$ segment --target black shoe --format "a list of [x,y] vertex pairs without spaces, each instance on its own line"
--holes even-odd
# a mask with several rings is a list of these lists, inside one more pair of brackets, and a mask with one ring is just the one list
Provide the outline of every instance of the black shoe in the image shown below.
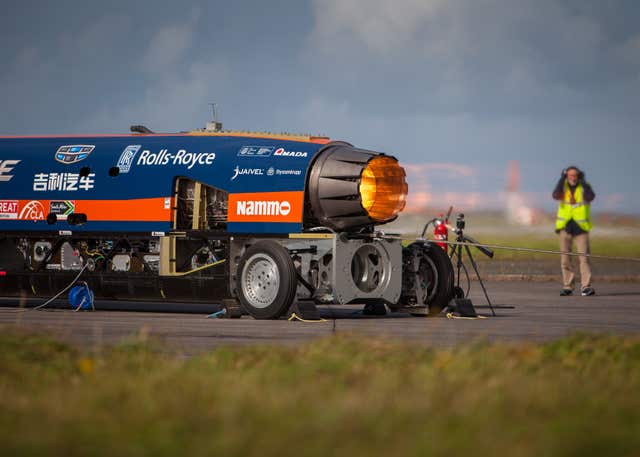
[[564,288],[560,291],[560,296],[569,296],[573,294],[573,290],[572,289]]
[[591,296],[595,295],[595,290],[591,287],[586,287],[582,289],[581,295],[584,296]]

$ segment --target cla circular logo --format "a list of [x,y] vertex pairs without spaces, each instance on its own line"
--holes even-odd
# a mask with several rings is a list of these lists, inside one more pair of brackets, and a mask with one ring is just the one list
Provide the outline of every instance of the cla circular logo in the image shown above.
[[291,209],[291,205],[290,204],[288,201],[282,201],[280,204],[280,214],[284,216],[286,216],[290,213]]
[[273,176],[275,172],[274,168],[272,167],[270,167],[267,171],[267,175],[269,176]]
[[44,207],[40,201],[29,201],[23,208],[19,215],[19,219],[24,220],[29,220],[36,221],[45,219],[44,214]]

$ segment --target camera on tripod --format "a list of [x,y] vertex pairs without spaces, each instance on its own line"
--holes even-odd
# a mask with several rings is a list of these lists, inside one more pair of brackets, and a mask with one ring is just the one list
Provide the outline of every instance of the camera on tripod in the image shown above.
[[[478,279],[493,315],[495,316],[495,312],[485,287],[470,249],[470,245],[472,245],[489,258],[493,258],[494,252],[486,246],[481,245],[478,241],[471,237],[464,234],[464,230],[466,225],[464,213],[459,213],[456,218],[456,225],[455,229],[456,237],[456,242],[450,254],[451,261],[456,256],[456,264],[457,276],[456,285],[454,288],[454,294],[456,299],[462,299],[469,295],[470,283],[470,279],[466,268],[463,262],[463,253],[466,252],[468,258]],[[468,287],[466,295],[460,285],[460,276],[463,269],[468,281]],[[469,299],[467,300],[469,306],[473,307]]]
[[466,224],[465,222],[464,215],[463,213],[459,213],[456,218],[456,232],[464,230]]
[[489,248],[483,245],[473,238],[464,234],[464,230],[466,225],[464,213],[459,213],[456,218],[456,227],[455,232],[457,236],[456,242],[461,242],[470,243],[486,256],[490,258],[494,258],[494,252]]

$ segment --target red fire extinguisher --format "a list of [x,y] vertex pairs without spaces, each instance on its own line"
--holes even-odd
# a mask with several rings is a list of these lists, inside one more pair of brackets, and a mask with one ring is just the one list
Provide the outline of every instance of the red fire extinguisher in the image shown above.
[[436,244],[442,248],[446,252],[448,252],[448,246],[446,243],[438,242],[439,241],[448,241],[448,230],[445,222],[443,219],[444,215],[439,213],[439,217],[435,220],[434,225],[434,239],[436,240]]
[[[443,243],[448,241],[448,227],[447,229],[448,220],[452,210],[452,207],[450,207],[446,217],[441,213],[434,221],[434,236],[437,245],[441,247],[448,254],[448,243]],[[437,241],[445,241],[441,243]]]

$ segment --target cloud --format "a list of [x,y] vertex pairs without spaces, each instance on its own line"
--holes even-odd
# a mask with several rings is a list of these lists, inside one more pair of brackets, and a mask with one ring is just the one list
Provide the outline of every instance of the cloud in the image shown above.
[[194,9],[191,13],[187,21],[176,24],[168,24],[158,30],[150,39],[146,50],[141,60],[142,69],[152,73],[158,73],[173,69],[176,65],[180,64],[186,53],[193,44],[198,16],[198,10]]
[[335,51],[342,40],[351,38],[359,42],[371,51],[385,54],[408,44],[412,44],[419,30],[436,17],[439,9],[445,4],[445,0],[397,0],[393,2],[385,0],[329,0],[314,2],[314,10],[316,17],[316,26],[313,33],[313,39],[327,52]]
[[623,211],[626,209],[624,203],[626,199],[624,194],[620,193],[611,193],[613,194],[606,195],[598,202],[600,207],[600,211],[608,212],[619,211]]
[[403,164],[403,166],[408,175],[415,174],[422,174],[434,172],[441,172],[447,176],[451,177],[456,176],[470,177],[476,174],[475,170],[469,166],[453,163],[422,163],[418,164],[412,163],[407,164]]
[[640,32],[619,45],[615,52],[617,57],[631,72],[635,72],[637,76],[640,76]]
[[105,125],[120,125],[124,128],[134,124],[143,124],[155,131],[164,132],[172,132],[203,127],[207,105],[211,99],[216,88],[221,86],[228,80],[229,74],[227,67],[223,64],[212,62],[201,61],[166,72],[147,86],[135,99],[128,103],[118,106],[111,106],[100,111],[83,122],[83,130],[97,132],[103,130]]
[[86,131],[100,131],[106,125],[120,125],[122,129],[134,124],[143,124],[155,131],[172,132],[203,127],[206,110],[211,99],[229,80],[230,73],[227,64],[213,55],[198,55],[194,52],[196,31],[198,24],[198,9],[190,12],[186,21],[176,18],[160,27],[150,38],[140,59],[144,85],[123,104],[108,104],[83,121],[82,128]]
[[[637,146],[640,142],[640,9],[637,1],[565,0],[305,0],[250,7],[245,2],[201,3],[201,10],[167,1],[113,2],[98,11],[86,2],[72,1],[40,6],[37,21],[28,3],[17,5],[4,17],[0,97],[6,108],[0,112],[2,134],[124,132],[131,123],[142,123],[157,131],[177,131],[202,126],[209,113],[207,102],[219,102],[225,127],[327,134],[366,149],[392,154],[408,167],[411,193],[436,202],[447,192],[458,194],[461,201],[482,203],[504,188],[506,162],[516,159],[522,164],[522,191],[540,192],[542,197],[533,204],[552,208],[549,192],[560,169],[573,161],[585,169],[599,196],[593,209],[604,208],[606,195],[620,193],[625,196],[620,208],[640,211],[640,199],[635,198],[635,175],[640,163]],[[461,195],[482,195],[475,199]]]
[[453,206],[455,211],[465,211],[483,209],[503,209],[503,203],[500,198],[500,194],[491,192],[454,192],[450,191],[438,192],[426,192],[422,191],[414,192],[410,191],[404,211],[406,213],[421,213],[428,209],[436,208],[444,213],[449,206]]
[[628,63],[634,60],[636,28],[631,23],[621,28],[619,14],[615,17],[604,4],[588,1],[576,5],[568,1],[541,0],[468,2],[464,0],[400,0],[393,2],[382,0],[314,0],[315,25],[308,44],[315,66],[328,68],[327,79],[322,86],[342,99],[360,101],[352,106],[355,111],[370,111],[373,101],[383,105],[389,114],[412,113],[469,114],[482,117],[535,116],[564,116],[579,111],[619,112],[638,111],[627,103],[621,87],[637,86],[638,70]]
[[407,197],[407,212],[419,212],[428,207],[442,207],[452,205],[459,208],[476,209],[480,206],[485,208],[496,205],[497,193],[484,193],[478,192],[476,178],[478,170],[470,166],[456,163],[438,162],[431,163],[401,163],[407,174],[407,180],[409,187],[409,193]]
[[58,35],[53,37],[55,44],[54,54],[51,60],[62,59],[67,62],[79,62],[105,65],[112,57],[117,55],[130,46],[135,29],[132,18],[122,13],[100,15],[89,21],[83,21],[75,27],[61,27],[58,31]]
[[0,96],[11,109],[0,112],[0,123],[5,133],[58,133],[70,131],[70,127],[92,112],[97,100],[104,103],[104,94],[111,91],[113,85],[120,86],[124,73],[121,65],[113,65],[114,57],[124,61],[131,55],[130,40],[132,25],[130,18],[120,14],[107,14],[88,22],[79,22],[76,27],[62,27],[44,43],[19,45],[13,57],[9,59],[0,72]]

